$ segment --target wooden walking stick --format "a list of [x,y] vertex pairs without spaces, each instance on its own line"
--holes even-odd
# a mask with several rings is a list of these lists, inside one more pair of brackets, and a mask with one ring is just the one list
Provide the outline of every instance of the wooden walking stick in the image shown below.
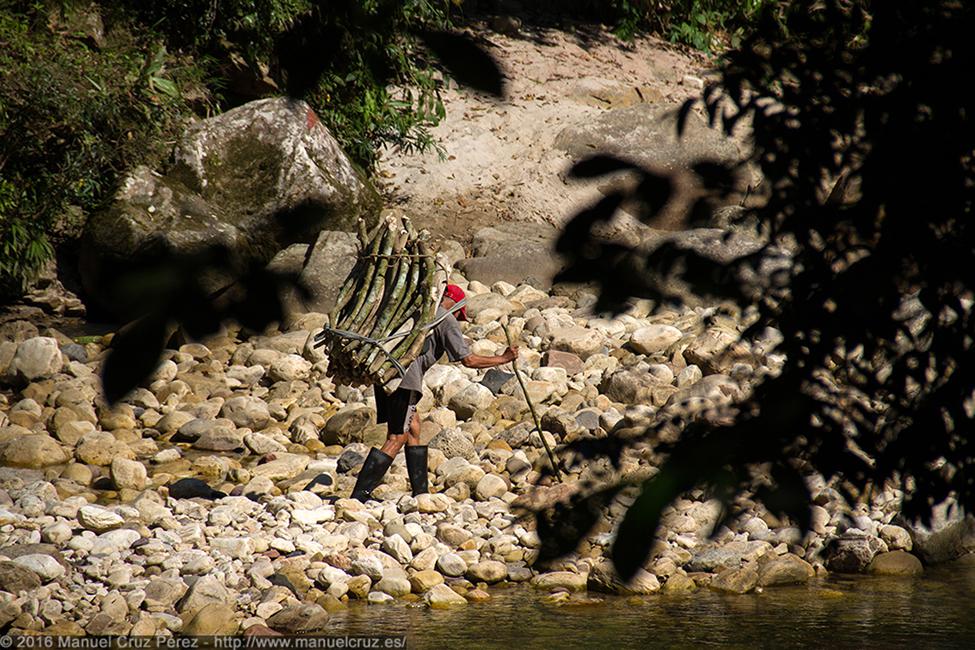
[[[562,483],[562,476],[558,464],[557,458],[547,441],[541,428],[539,419],[520,372],[517,366],[517,359],[513,359],[510,364],[522,390],[534,422],[535,429],[538,433],[544,446],[558,481]],[[502,322],[501,324],[507,340],[507,344],[509,348],[513,347],[510,333],[506,323]]]

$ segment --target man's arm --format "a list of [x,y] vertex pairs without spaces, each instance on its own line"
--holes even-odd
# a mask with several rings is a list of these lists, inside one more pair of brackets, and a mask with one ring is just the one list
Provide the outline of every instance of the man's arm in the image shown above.
[[461,363],[467,368],[481,369],[495,367],[517,359],[518,351],[517,347],[512,348],[508,347],[502,355],[492,356],[485,356],[474,354],[470,354],[461,359]]

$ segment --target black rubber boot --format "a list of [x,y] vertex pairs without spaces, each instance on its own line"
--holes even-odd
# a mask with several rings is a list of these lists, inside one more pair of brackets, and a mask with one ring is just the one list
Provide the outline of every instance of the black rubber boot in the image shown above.
[[410,482],[413,496],[426,493],[428,492],[428,447],[417,445],[415,446],[405,446],[405,453],[408,472]]
[[368,501],[371,497],[372,491],[379,485],[394,459],[377,448],[372,448],[359,471],[356,484],[350,496],[362,502]]

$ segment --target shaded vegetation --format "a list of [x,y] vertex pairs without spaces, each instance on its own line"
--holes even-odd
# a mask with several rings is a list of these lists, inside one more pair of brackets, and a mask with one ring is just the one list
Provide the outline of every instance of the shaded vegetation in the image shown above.
[[[934,505],[953,497],[969,512],[975,504],[975,442],[970,435],[975,415],[975,345],[971,312],[975,279],[970,270],[975,248],[971,219],[975,189],[975,127],[955,90],[975,61],[973,8],[960,2],[832,2],[795,2],[783,17],[766,10],[759,30],[726,58],[720,84],[705,89],[703,105],[711,121],[730,133],[740,120],[750,120],[755,140],[749,161],[759,166],[769,186],[768,200],[742,217],[756,219],[769,240],[761,250],[724,264],[671,244],[648,255],[593,235],[593,226],[611,219],[622,202],[638,202],[648,224],[672,197],[670,179],[636,168],[641,180],[631,194],[613,193],[572,219],[557,246],[571,262],[562,279],[599,283],[601,307],[618,310],[629,295],[679,302],[665,288],[671,277],[680,275],[698,294],[733,300],[754,310],[755,320],[744,339],[773,326],[785,337],[777,350],[788,359],[781,374],[764,378],[744,401],[724,413],[711,413],[684,425],[679,442],[655,447],[666,459],[657,474],[639,486],[639,495],[624,515],[611,553],[622,576],[629,577],[646,561],[664,507],[687,490],[701,486],[725,504],[725,516],[734,516],[734,496],[749,490],[771,511],[806,528],[811,500],[805,477],[810,471],[841,480],[840,490],[850,502],[872,486],[890,482],[904,491],[903,514],[926,519]],[[704,190],[688,217],[710,214],[714,206],[736,202],[735,178],[743,169],[702,161],[694,169]],[[573,511],[590,508],[606,497],[603,491],[577,498],[577,507],[539,514],[540,529],[563,539],[546,545],[562,550],[586,534]],[[578,458],[618,457],[622,446],[654,440],[664,422],[633,439],[569,446]],[[575,174],[594,177],[633,165],[610,157],[597,157],[577,164]],[[792,250],[791,263],[770,274],[759,271],[769,260],[781,261],[781,249]]]
[[54,246],[78,236],[86,213],[101,207],[114,191],[118,176],[137,162],[163,159],[168,153],[168,141],[177,134],[190,107],[182,95],[200,84],[196,69],[183,58],[168,55],[163,43],[135,35],[120,26],[105,33],[88,23],[84,12],[30,3],[7,3],[0,15],[0,297],[18,293],[51,255]]

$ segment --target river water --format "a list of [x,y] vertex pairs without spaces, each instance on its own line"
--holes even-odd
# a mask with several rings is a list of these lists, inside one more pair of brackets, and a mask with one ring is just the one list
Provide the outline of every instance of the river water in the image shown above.
[[655,595],[633,600],[606,596],[599,604],[553,606],[540,602],[540,594],[524,586],[491,589],[492,600],[456,610],[430,610],[418,604],[399,603],[380,606],[356,605],[332,615],[330,631],[356,635],[404,635],[409,649],[497,648],[516,649],[705,647],[928,648],[975,648],[975,562],[930,568],[922,578],[828,577],[806,586],[771,588],[759,594],[725,595],[705,590],[681,596]]

